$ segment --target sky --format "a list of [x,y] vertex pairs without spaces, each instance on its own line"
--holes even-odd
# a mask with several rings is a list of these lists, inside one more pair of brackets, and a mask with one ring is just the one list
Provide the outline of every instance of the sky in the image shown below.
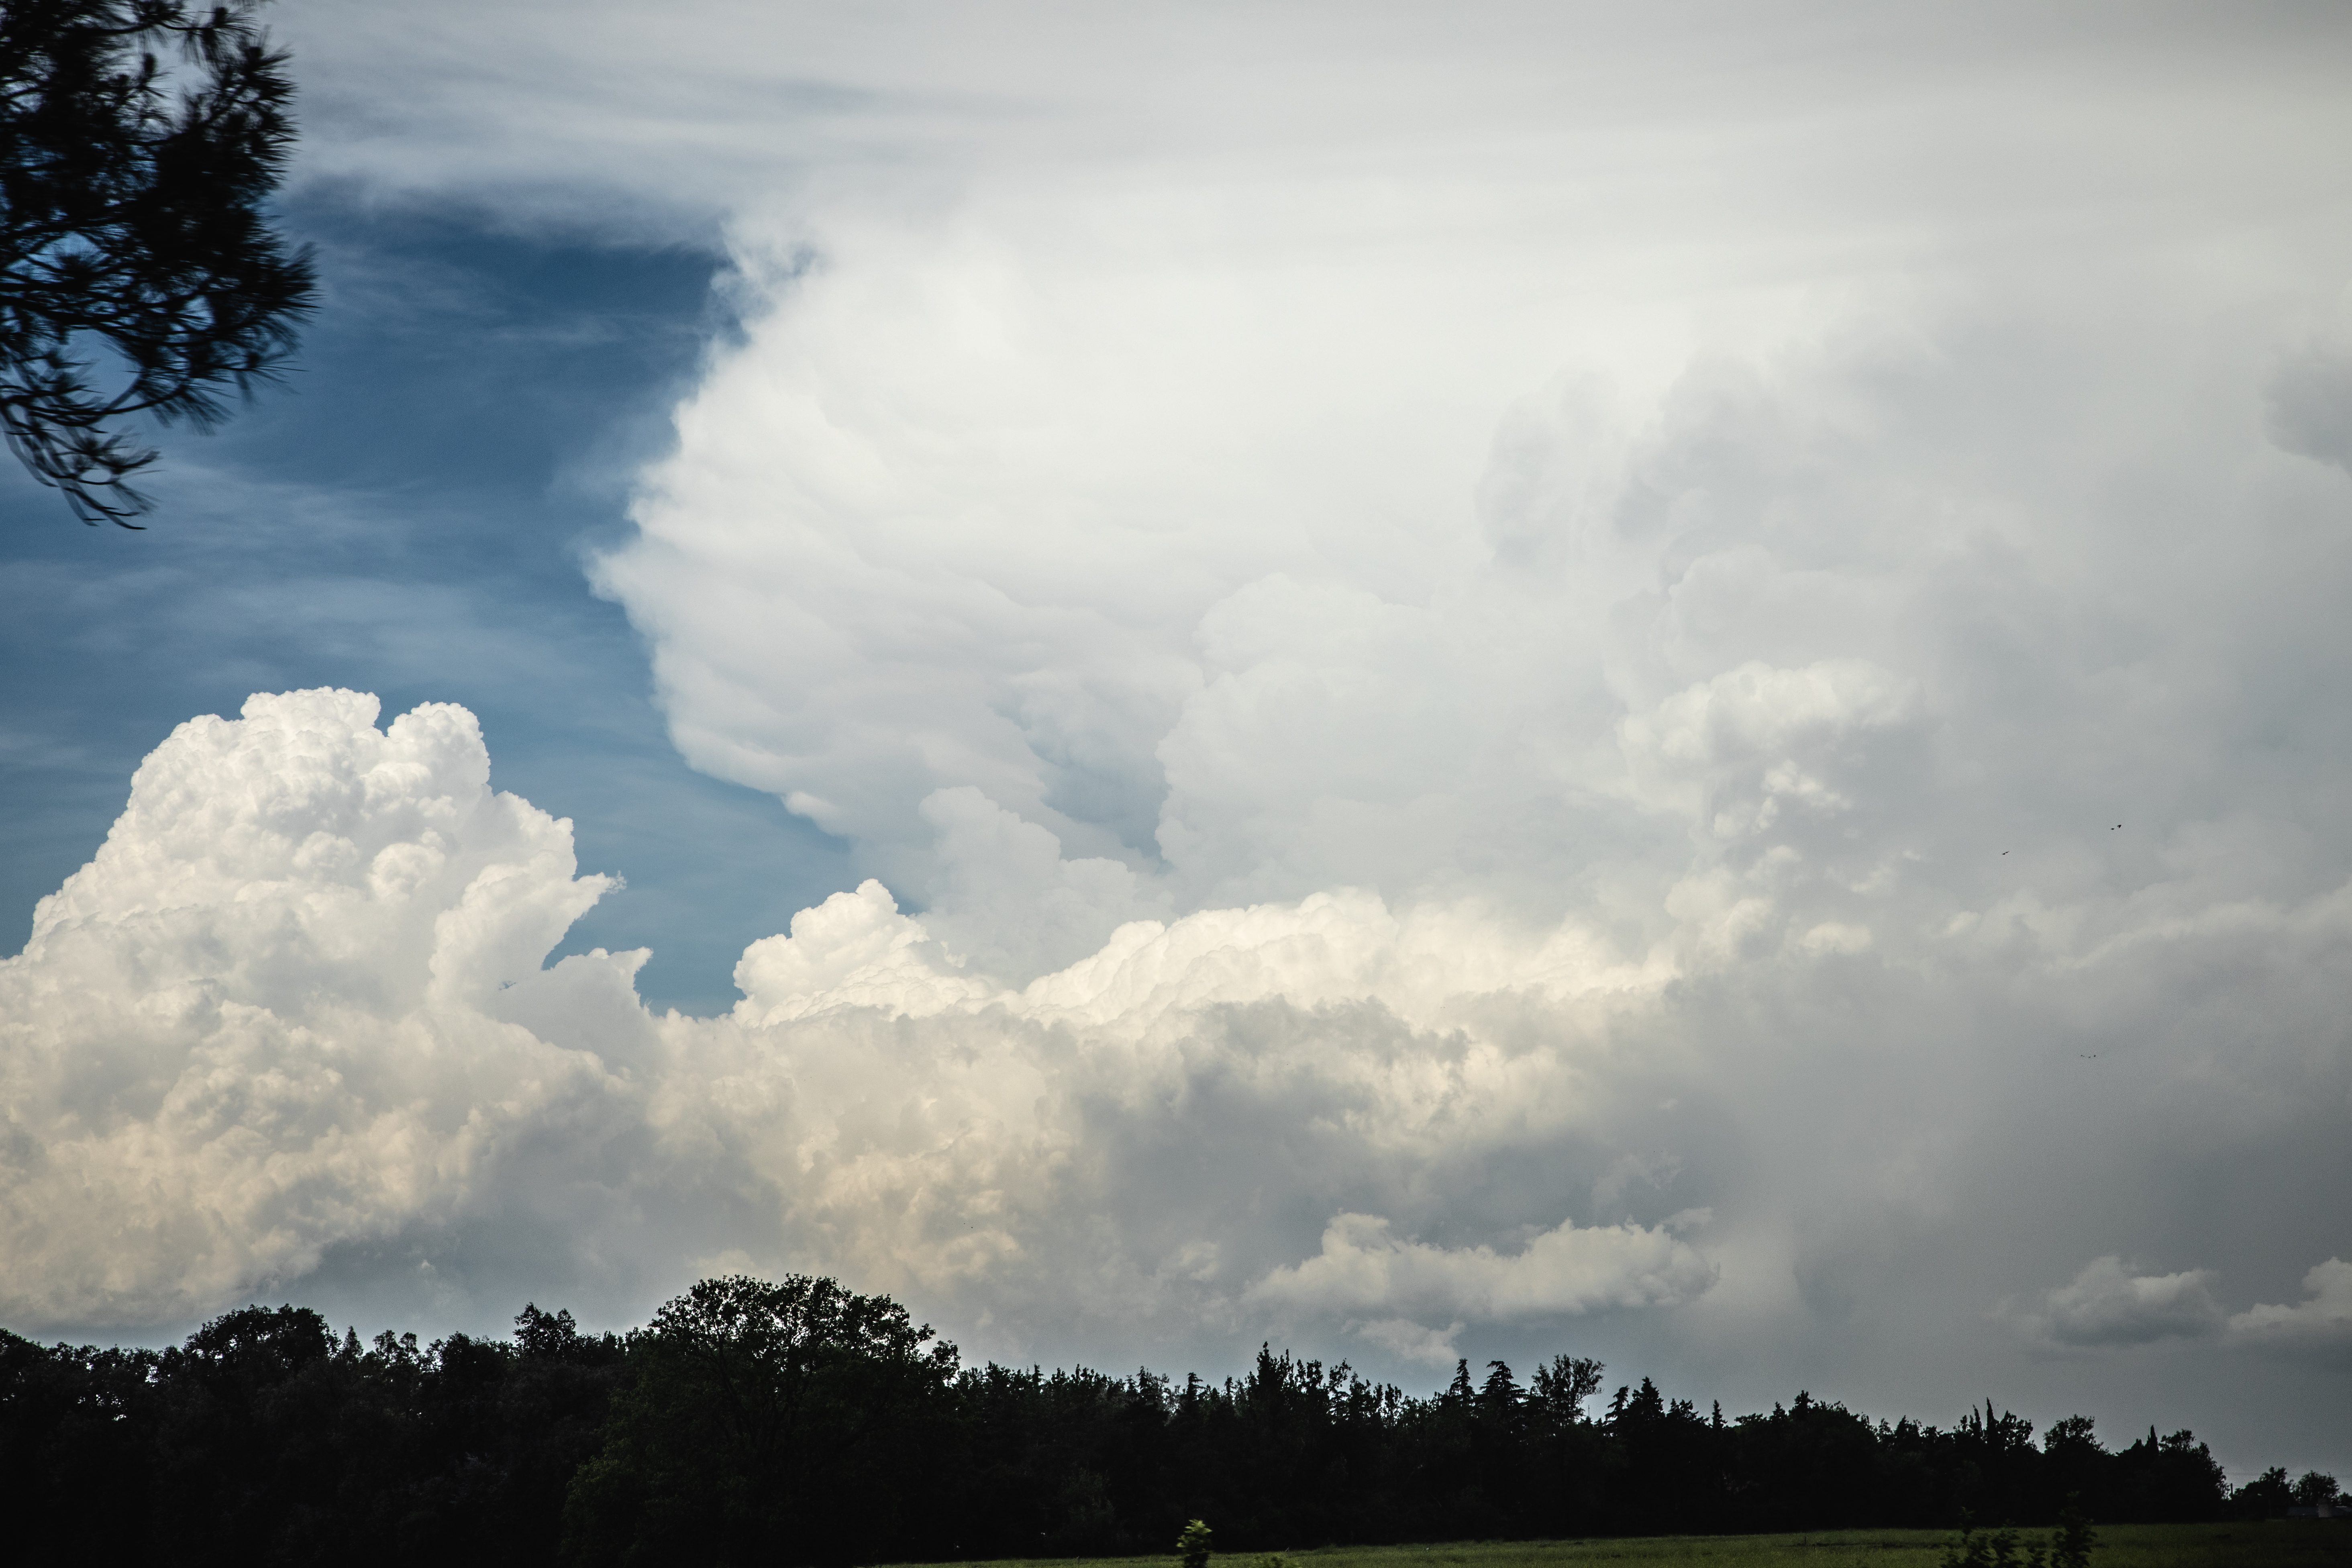
[[294,374],[215,436],[167,433],[150,531],[86,530],[21,475],[0,476],[0,843],[16,955],[0,961],[0,1323],[45,1337],[158,1340],[248,1299],[295,1300],[361,1326],[498,1331],[527,1299],[623,1328],[704,1273],[815,1271],[897,1296],[978,1358],[1228,1372],[1266,1340],[1425,1388],[1467,1360],[1580,1353],[1733,1412],[1813,1394],[1945,1423],[1986,1397],[2042,1423],[2084,1412],[2110,1441],[2192,1426],[2242,1481],[2271,1463],[2352,1473],[2352,21],[2327,5],[676,5],[286,3],[305,132],[283,224],[319,249],[323,299]]

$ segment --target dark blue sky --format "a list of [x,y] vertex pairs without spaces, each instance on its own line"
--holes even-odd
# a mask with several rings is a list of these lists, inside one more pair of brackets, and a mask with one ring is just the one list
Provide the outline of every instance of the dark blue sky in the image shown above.
[[267,392],[214,435],[163,431],[164,458],[145,487],[160,502],[145,532],[84,527],[11,463],[0,477],[0,656],[11,676],[0,695],[0,918],[7,952],[21,947],[36,903],[93,854],[125,800],[136,763],[178,723],[197,713],[234,715],[248,693],[333,684],[378,692],[387,719],[424,700],[458,701],[482,720],[499,786],[575,822],[582,869],[621,874],[628,883],[580,921],[561,952],[654,945],[640,984],[650,1004],[709,1012],[732,1004],[731,968],[743,945],[845,882],[842,847],[768,797],[695,773],[677,757],[653,702],[645,653],[620,608],[591,595],[583,553],[625,529],[626,481],[636,462],[667,439],[667,410],[724,320],[713,290],[715,250],[635,248],[500,233],[473,213],[376,209],[316,196],[293,205],[286,226],[318,247],[323,300],[284,388]]

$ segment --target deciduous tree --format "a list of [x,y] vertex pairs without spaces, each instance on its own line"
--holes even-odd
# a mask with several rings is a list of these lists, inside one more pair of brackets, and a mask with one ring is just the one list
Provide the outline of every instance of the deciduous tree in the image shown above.
[[958,1368],[958,1352],[887,1297],[856,1295],[831,1279],[793,1276],[776,1283],[736,1276],[705,1280],[665,1306],[630,1342],[630,1383],[615,1402],[603,1450],[576,1477],[567,1506],[567,1538],[577,1561],[734,1563],[868,1561],[887,1553],[895,1520],[917,1487],[921,1447],[946,1426],[946,1399]]

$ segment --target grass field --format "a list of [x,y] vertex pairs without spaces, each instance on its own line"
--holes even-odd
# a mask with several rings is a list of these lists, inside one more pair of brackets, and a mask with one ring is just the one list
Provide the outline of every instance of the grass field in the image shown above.
[[[1749,1536],[1656,1537],[1526,1542],[1468,1542],[1390,1547],[1331,1547],[1284,1552],[1281,1555],[1297,1568],[1937,1568],[1953,1531],[1884,1530]],[[2092,1559],[2095,1568],[2352,1568],[2352,1525],[2281,1521],[2247,1523],[2101,1526]],[[1047,1560],[954,1566],[972,1568],[1174,1568],[1171,1557]],[[1256,1568],[1259,1553],[1236,1553],[1213,1558],[1212,1568]],[[2047,1531],[2027,1531],[2020,1543],[2046,1540]]]

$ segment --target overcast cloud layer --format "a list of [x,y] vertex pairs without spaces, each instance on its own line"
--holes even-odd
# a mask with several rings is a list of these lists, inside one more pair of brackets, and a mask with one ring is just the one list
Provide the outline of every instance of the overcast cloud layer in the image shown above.
[[334,66],[385,48],[391,82],[429,81],[457,26],[319,6],[296,43],[326,66],[313,176],[504,200],[562,221],[720,226],[743,310],[639,485],[638,535],[593,566],[644,634],[681,752],[840,835],[870,874],[745,952],[731,1016],[646,1014],[626,954],[541,962],[604,887],[573,866],[568,825],[499,794],[470,715],[426,707],[379,731],[373,699],[303,692],[185,726],[149,760],[104,853],[49,901],[0,983],[7,1084],[0,1313],[24,1326],[174,1322],[267,1289],[419,1301],[458,1318],[535,1291],[626,1314],[710,1268],[808,1268],[902,1294],[983,1352],[1172,1363],[1271,1336],[1390,1370],[1576,1344],[1731,1399],[1815,1391],[1933,1416],[1990,1391],[2035,1415],[2193,1424],[2233,1462],[2350,1462],[2335,1413],[2352,1391],[2352,198],[2341,21],[2299,9],[1948,11],[1864,24],[1797,9],[1501,15],[1053,9],[707,10],[676,27],[499,7],[446,97],[407,101]]

